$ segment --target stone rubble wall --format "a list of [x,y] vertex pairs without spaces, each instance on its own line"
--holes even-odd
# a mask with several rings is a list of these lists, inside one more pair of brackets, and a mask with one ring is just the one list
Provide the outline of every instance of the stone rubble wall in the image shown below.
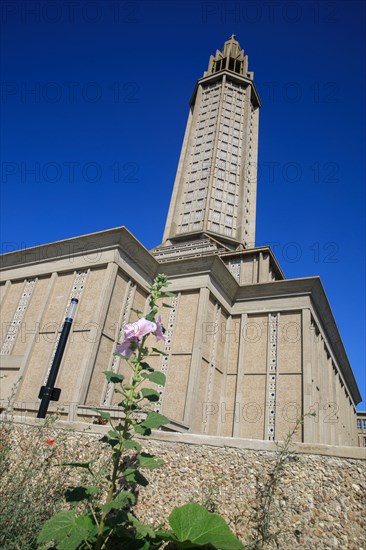
[[[280,533],[279,547],[285,549],[333,549],[366,550],[366,461],[311,455],[291,455],[275,498],[277,509],[272,531]],[[166,517],[173,506],[180,505],[192,500],[210,505],[223,515],[234,531],[244,543],[253,525],[253,509],[256,505],[256,476],[265,480],[276,458],[273,452],[211,447],[151,441],[145,447],[166,461],[166,465],[160,469],[149,472],[150,485],[140,490],[140,501],[138,509],[144,520],[155,523]]]
[[[256,495],[257,479],[266,480],[275,460],[275,452],[166,441],[152,438],[143,440],[143,449],[165,460],[165,465],[155,470],[143,470],[150,484],[139,489],[136,513],[140,519],[153,525],[168,525],[167,519],[173,507],[192,501],[204,504],[212,511],[216,511],[224,517],[232,529],[244,543],[254,525],[253,514],[257,502]],[[289,457],[283,477],[275,496],[276,516],[272,525],[273,532],[278,533],[280,549],[324,550],[329,549],[366,550],[366,460],[306,454],[294,454]],[[99,442],[100,434],[71,432],[51,427],[44,434],[45,454],[52,452],[57,461],[86,461],[92,458],[102,462],[108,455],[109,448]],[[17,452],[17,445],[21,444],[23,451],[27,448],[27,440],[34,438],[34,427],[14,424],[12,429],[13,459],[21,467],[22,453]],[[55,439],[52,449],[48,448],[46,434]]]

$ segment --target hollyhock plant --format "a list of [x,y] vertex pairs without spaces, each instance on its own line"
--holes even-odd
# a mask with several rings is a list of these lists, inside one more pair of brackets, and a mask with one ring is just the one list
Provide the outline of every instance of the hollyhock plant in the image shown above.
[[163,326],[161,322],[161,316],[159,316],[156,323],[145,318],[142,318],[133,323],[127,324],[124,328],[124,341],[116,347],[116,351],[125,357],[128,358],[140,347],[143,337],[151,333],[155,334],[157,341],[164,340],[165,342],[166,338],[163,332]]
[[[116,384],[115,392],[121,401],[116,404],[120,410],[92,409],[99,413],[98,424],[109,424],[111,429],[105,432],[101,441],[111,446],[110,462],[104,471],[104,479],[97,485],[100,473],[94,470],[94,461],[63,463],[68,467],[83,468],[90,482],[67,490],[65,494],[67,502],[71,504],[71,509],[60,511],[45,523],[37,539],[39,549],[54,548],[60,550],[110,550],[119,548],[154,549],[171,547],[178,548],[208,548],[224,550],[244,550],[244,546],[236,539],[223,519],[215,514],[211,514],[201,505],[193,503],[174,509],[169,517],[170,531],[142,523],[133,509],[138,491],[138,485],[147,486],[149,481],[140,470],[159,468],[164,462],[153,454],[143,451],[142,438],[151,435],[152,430],[168,425],[171,421],[159,412],[161,396],[161,388],[165,386],[166,378],[165,373],[151,367],[147,361],[150,355],[160,354],[166,356],[166,352],[153,347],[149,348],[147,342],[150,335],[154,335],[157,341],[166,339],[157,305],[162,298],[171,298],[175,295],[165,291],[168,283],[165,275],[159,274],[150,286],[149,311],[145,317],[124,327],[124,340],[117,348],[117,355],[124,355],[131,370],[130,376],[125,380],[127,368],[124,368],[124,374],[112,371],[104,371],[108,383]],[[82,501],[86,504],[82,507],[77,504]],[[166,307],[173,307],[169,304],[162,305]]]

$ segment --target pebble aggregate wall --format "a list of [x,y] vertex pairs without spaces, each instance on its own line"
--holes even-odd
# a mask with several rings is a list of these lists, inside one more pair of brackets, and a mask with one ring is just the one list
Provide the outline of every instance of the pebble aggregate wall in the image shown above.
[[[253,511],[256,504],[256,478],[265,480],[275,460],[275,452],[269,451],[167,441],[163,436],[143,441],[144,449],[165,460],[165,465],[159,469],[143,471],[149,481],[149,486],[139,489],[137,514],[143,521],[156,525],[160,523],[167,525],[167,518],[173,507],[194,500],[223,515],[230,526],[244,543],[253,525]],[[278,548],[285,549],[323,550],[328,549],[366,550],[366,460],[307,454],[302,453],[290,455],[278,492],[274,495],[278,513],[273,524],[273,530],[280,533]],[[61,431],[49,428],[49,435],[55,438],[54,450],[63,459],[67,448],[68,459],[84,461],[92,457],[102,458],[107,451],[99,441],[100,435],[89,433],[84,434]],[[32,426],[14,425],[14,442],[23,441],[32,436]],[[96,431],[103,432],[106,427],[96,426]],[[13,460],[19,460],[15,452]],[[167,434],[174,437],[179,434]]]
[[[274,524],[274,531],[281,533],[279,547],[285,549],[334,549],[365,550],[366,544],[366,463],[361,460],[300,454],[291,456],[275,500],[277,508],[277,518]],[[154,523],[167,515],[172,506],[182,504],[191,500],[212,504],[224,517],[243,542],[253,524],[253,508],[256,504],[256,475],[264,479],[276,459],[273,452],[211,447],[151,441],[145,447],[151,452],[155,453],[167,462],[161,470],[149,473],[150,485],[142,489],[139,510],[145,520]]]

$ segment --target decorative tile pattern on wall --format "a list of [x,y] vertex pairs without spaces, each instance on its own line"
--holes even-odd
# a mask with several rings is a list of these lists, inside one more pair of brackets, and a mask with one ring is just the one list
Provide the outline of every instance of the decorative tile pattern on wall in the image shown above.
[[275,427],[276,405],[276,380],[277,372],[278,338],[278,314],[274,313],[275,314],[270,314],[269,335],[270,355],[270,359],[268,377],[268,424],[267,439],[273,441],[275,437]]
[[33,292],[36,283],[36,279],[32,279],[28,280],[25,280],[24,287],[16,310],[7,332],[3,345],[0,351],[0,355],[9,355],[11,352],[16,340],[18,332],[25,314]]
[[[164,347],[164,353],[168,355],[162,355],[161,370],[167,377],[168,373],[171,357],[171,353],[176,319],[179,299],[179,294],[172,298],[170,311],[165,335],[166,339]],[[162,400],[164,392],[164,387],[158,384],[158,391],[160,394],[160,400],[157,404],[155,408],[156,411],[159,412],[161,408],[162,404]]]

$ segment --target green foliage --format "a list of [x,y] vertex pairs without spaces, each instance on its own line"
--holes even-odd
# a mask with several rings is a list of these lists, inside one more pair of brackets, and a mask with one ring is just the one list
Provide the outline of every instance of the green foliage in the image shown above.
[[115,498],[115,499],[101,506],[100,509],[104,512],[109,512],[113,510],[121,509],[132,504],[136,504],[136,497],[131,493],[127,491],[120,491]]
[[45,523],[38,537],[38,542],[41,543],[53,540],[57,546],[57,550],[67,550],[76,549],[86,541],[94,542],[97,532],[97,527],[89,515],[76,516],[73,511],[62,511]]
[[124,379],[123,375],[114,373],[113,371],[104,371],[104,374],[108,382],[117,383],[119,383],[123,381]]
[[67,489],[65,493],[65,498],[67,502],[74,503],[89,499],[91,496],[95,496],[99,492],[99,488],[90,484],[89,486],[78,486],[72,489]]
[[207,546],[224,550],[240,550],[244,549],[243,544],[235,537],[222,517],[217,514],[208,512],[205,507],[195,503],[190,503],[180,507],[174,508],[169,517],[169,523],[172,530],[170,534],[166,531],[163,535],[165,540],[171,540],[179,548],[194,548]]
[[161,372],[155,371],[153,372],[142,373],[142,378],[144,378],[154,383],[164,386],[166,381],[165,374]]

